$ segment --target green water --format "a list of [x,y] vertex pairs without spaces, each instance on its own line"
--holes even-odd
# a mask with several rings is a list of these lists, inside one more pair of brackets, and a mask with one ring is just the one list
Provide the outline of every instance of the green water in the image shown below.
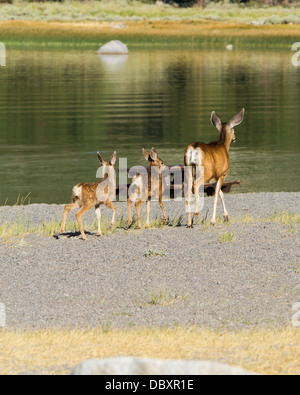
[[231,165],[228,180],[241,180],[243,185],[235,187],[234,192],[300,191],[300,69],[291,65],[292,52],[244,51],[229,52],[225,51],[169,50],[132,51],[127,58],[121,57],[100,59],[93,51],[33,51],[29,50],[11,51],[7,50],[7,67],[0,68],[0,204],[15,204],[19,195],[24,196],[30,193],[31,203],[64,203],[69,201],[72,186],[81,181],[94,181],[98,164],[96,150],[101,151],[108,160],[115,149],[119,157],[128,158],[128,166],[146,164],[141,149],[155,147],[163,160],[170,165],[183,163],[184,148],[190,143],[196,141],[209,142],[217,138],[217,131],[210,124],[211,110],[217,111],[223,121],[227,121],[244,106],[246,110],[245,122],[236,130],[237,143],[232,146],[230,153]]

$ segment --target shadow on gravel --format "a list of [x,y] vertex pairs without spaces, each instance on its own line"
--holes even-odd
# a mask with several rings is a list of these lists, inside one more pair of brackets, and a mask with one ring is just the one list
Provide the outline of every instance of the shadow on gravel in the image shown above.
[[[80,230],[76,232],[72,232],[58,233],[53,235],[54,238],[58,240],[61,238],[73,238],[81,236]],[[87,236],[99,236],[95,233],[93,233],[86,231],[88,232],[85,232]]]

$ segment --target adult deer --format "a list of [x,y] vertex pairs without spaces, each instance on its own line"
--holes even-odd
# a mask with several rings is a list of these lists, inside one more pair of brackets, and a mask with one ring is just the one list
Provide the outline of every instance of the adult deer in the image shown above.
[[151,198],[155,197],[159,199],[159,203],[163,212],[164,220],[167,223],[167,217],[165,212],[163,200],[162,198],[164,186],[162,173],[167,167],[164,163],[158,156],[156,151],[153,147],[150,154],[143,148],[142,150],[145,158],[149,163],[149,165],[146,174],[137,174],[133,179],[129,190],[128,205],[128,225],[131,226],[133,221],[131,210],[133,201],[136,201],[136,209],[139,229],[141,228],[140,211],[142,205],[146,200],[146,208],[147,216],[146,227],[150,227],[150,206]]
[[98,232],[99,236],[102,236],[101,225],[101,213],[100,206],[104,204],[109,208],[113,210],[113,214],[112,218],[111,227],[113,227],[115,222],[116,208],[112,202],[114,198],[116,189],[116,184],[114,168],[117,156],[116,152],[114,152],[111,158],[110,162],[106,162],[101,155],[97,153],[101,166],[103,166],[103,177],[100,182],[90,183],[80,183],[74,186],[72,193],[72,203],[65,206],[60,234],[65,232],[66,220],[70,211],[74,209],[81,209],[76,213],[76,217],[83,240],[87,240],[87,238],[82,225],[82,216],[93,207],[95,207],[97,219],[98,219]]
[[[234,128],[242,123],[246,109],[242,109],[238,114],[234,116],[230,122],[226,123],[222,123],[219,116],[214,112],[212,112],[211,119],[212,124],[216,127],[219,132],[219,138],[217,142],[212,142],[208,144],[202,143],[192,143],[186,148],[184,156],[185,166],[191,166],[193,171],[188,171],[187,179],[188,189],[187,205],[188,217],[188,228],[192,227],[191,208],[192,189],[195,193],[195,216],[199,216],[199,190],[201,185],[210,182],[216,182],[215,197],[213,215],[211,224],[215,225],[216,221],[216,214],[219,194],[223,204],[223,213],[224,221],[229,221],[229,217],[226,208],[224,200],[224,195],[221,188],[229,170],[229,151],[231,143],[236,141],[235,131]],[[202,167],[194,182],[194,188],[192,186],[196,171],[198,166]]]

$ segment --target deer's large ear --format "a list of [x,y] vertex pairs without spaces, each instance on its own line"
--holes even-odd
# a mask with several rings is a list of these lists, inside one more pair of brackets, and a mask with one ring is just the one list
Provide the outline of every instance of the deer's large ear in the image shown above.
[[211,117],[211,121],[212,125],[216,127],[218,131],[221,131],[222,126],[222,122],[221,122],[220,118],[215,111],[213,111]]
[[100,164],[103,166],[105,162],[103,158],[99,152],[97,152],[97,154]]
[[241,124],[243,121],[245,113],[245,109],[244,108],[236,115],[235,115],[229,123],[231,129],[232,129],[237,126]]
[[115,166],[117,157],[117,155],[116,151],[115,151],[112,156],[110,162],[111,165],[114,166]]
[[149,154],[143,147],[142,149],[143,153],[146,160],[147,162],[149,159]]
[[156,151],[153,147],[150,154],[151,159],[154,161],[156,161],[158,158],[158,156]]

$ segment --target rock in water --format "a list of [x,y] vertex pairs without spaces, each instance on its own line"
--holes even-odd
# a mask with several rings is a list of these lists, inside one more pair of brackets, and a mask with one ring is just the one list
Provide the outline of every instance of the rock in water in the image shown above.
[[114,40],[104,45],[99,49],[97,53],[100,54],[116,54],[127,55],[129,52],[127,47],[125,44],[118,40]]

